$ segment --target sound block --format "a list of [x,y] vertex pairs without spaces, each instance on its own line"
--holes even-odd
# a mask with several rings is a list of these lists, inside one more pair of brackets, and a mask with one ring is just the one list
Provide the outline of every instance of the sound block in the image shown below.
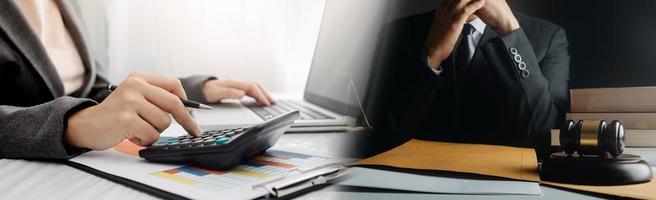
[[562,152],[560,153],[554,153],[542,163],[540,174],[542,180],[564,183],[587,185],[622,185],[649,182],[652,178],[652,170],[648,163],[643,160],[638,155],[622,154],[614,158],[607,158],[580,156],[569,156]]

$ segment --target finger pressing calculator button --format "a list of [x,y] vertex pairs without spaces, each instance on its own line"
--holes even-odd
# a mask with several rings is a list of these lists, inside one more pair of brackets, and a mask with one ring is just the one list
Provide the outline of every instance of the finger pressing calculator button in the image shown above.
[[229,142],[230,140],[229,138],[223,137],[221,138],[217,138],[214,142],[217,144],[224,144]]

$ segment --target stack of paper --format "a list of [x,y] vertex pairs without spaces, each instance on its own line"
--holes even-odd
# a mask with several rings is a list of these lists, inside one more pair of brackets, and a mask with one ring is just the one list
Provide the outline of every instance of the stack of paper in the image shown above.
[[[373,157],[359,161],[351,171],[349,177],[339,185],[433,193],[470,194],[507,194],[540,195],[539,178],[537,171],[537,160],[533,149],[490,145],[449,143],[417,140],[412,140],[396,148]],[[385,166],[399,169],[430,170],[442,172],[459,172],[469,174],[483,175],[488,178],[483,179],[473,176],[469,178],[457,177],[457,178],[441,176],[416,174],[396,171],[365,168],[371,166]]]

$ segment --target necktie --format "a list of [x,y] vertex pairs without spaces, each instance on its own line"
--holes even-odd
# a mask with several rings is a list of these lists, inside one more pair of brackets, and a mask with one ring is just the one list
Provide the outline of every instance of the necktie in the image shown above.
[[474,35],[473,35],[476,30],[473,26],[469,24],[465,24],[462,31],[461,35],[461,39],[458,47],[456,51],[456,56],[455,60],[456,68],[461,69],[461,70],[467,68],[474,54],[476,48],[474,39]]

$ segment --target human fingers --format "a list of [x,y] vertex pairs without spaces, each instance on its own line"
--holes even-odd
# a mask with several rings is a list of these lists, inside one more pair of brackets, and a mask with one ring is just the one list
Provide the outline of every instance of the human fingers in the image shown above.
[[147,146],[156,142],[159,138],[159,132],[150,124],[143,119],[139,120],[134,120],[131,124],[128,130],[128,139],[132,142],[138,145],[143,146]]
[[218,97],[219,100],[224,99],[241,99],[245,96],[246,96],[245,91],[238,89],[231,88],[219,86],[213,86],[214,89],[213,89],[216,94],[219,98]]
[[268,92],[261,87],[261,85],[257,84],[259,85],[257,85],[264,94],[269,102],[271,103],[269,104],[273,104],[277,103],[275,101]]
[[145,99],[144,99],[143,103],[137,108],[137,112],[141,118],[145,120],[155,128],[160,133],[170,126],[171,122],[171,118],[168,113],[167,113],[158,107],[154,105]]
[[216,83],[218,84],[225,87],[235,88],[240,90],[245,91],[245,94],[253,98],[259,103],[262,105],[271,105],[271,101],[270,103],[269,98],[257,83],[250,82],[237,80],[224,80]]
[[469,17],[484,6],[486,2],[486,0],[474,0],[464,5],[461,9],[461,11],[459,15],[457,15],[456,20],[457,21],[464,24]]
[[257,83],[250,85],[250,89],[248,90],[247,95],[255,99],[261,105],[267,106],[271,105],[269,98],[266,93]]
[[139,90],[147,100],[165,112],[170,113],[173,117],[186,131],[192,135],[196,136],[200,136],[202,131],[189,114],[187,108],[183,104],[179,98],[179,97],[159,87],[147,84],[139,85]]
[[181,83],[178,79],[172,77],[160,75],[141,72],[132,72],[127,78],[135,78],[143,80],[150,84],[161,88],[170,92],[183,99],[187,99],[187,97],[183,87]]

